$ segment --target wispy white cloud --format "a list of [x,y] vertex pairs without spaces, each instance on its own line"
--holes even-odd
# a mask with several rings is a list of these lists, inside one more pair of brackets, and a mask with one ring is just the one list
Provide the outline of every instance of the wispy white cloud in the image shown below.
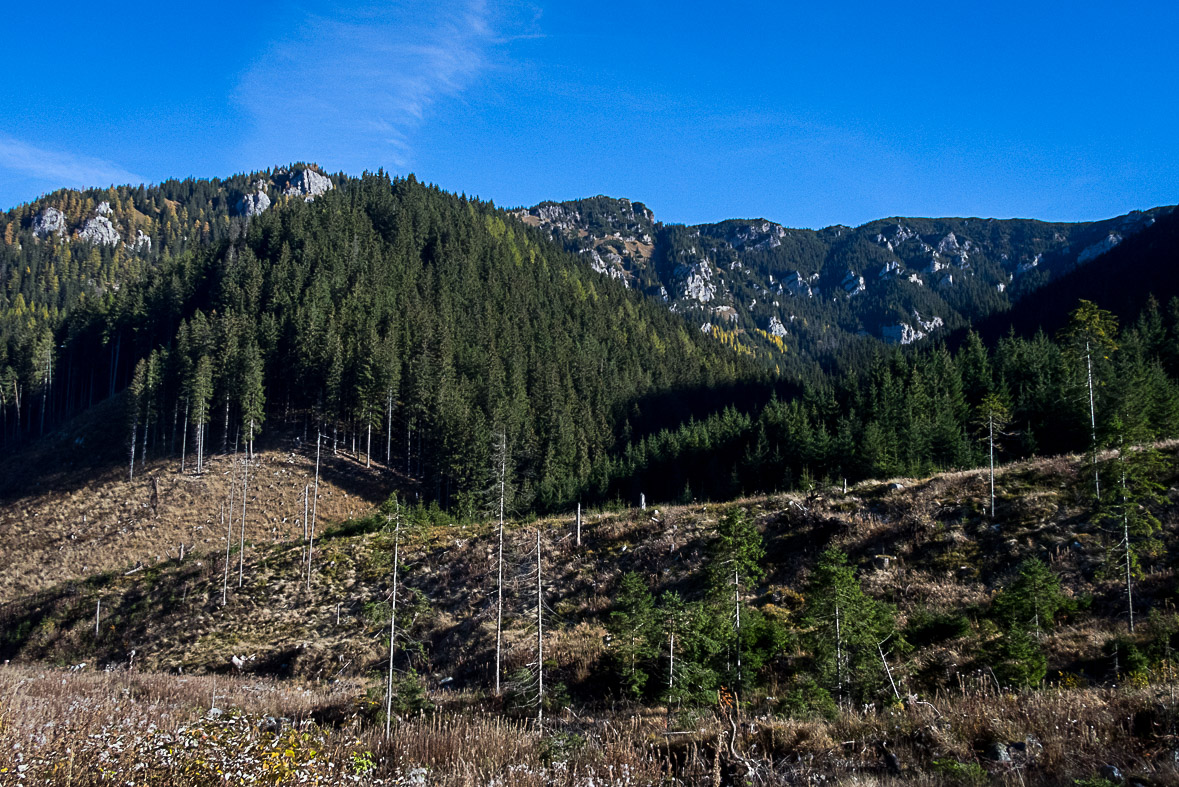
[[53,188],[66,186],[79,187],[98,187],[116,184],[137,184],[147,181],[143,177],[128,171],[109,160],[39,147],[0,132],[0,169],[16,172],[45,182]]
[[241,79],[233,96],[252,118],[253,129],[244,151],[250,166],[304,159],[349,169],[372,168],[379,164],[408,165],[412,151],[413,136],[440,98],[457,96],[491,65],[495,48],[506,39],[497,24],[503,17],[484,0],[444,3],[409,0],[392,9],[337,9],[332,16],[306,15],[293,33],[268,47]]

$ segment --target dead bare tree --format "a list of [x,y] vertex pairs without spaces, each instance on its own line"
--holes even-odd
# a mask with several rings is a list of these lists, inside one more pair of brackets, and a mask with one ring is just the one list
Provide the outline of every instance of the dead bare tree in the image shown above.
[[248,489],[248,470],[249,460],[248,456],[243,458],[243,486],[241,515],[239,521],[240,538],[239,557],[239,581],[238,586],[241,587],[243,583],[244,561],[244,538],[246,519],[246,501]]
[[[230,553],[232,541],[232,484],[231,490],[230,513],[227,534],[227,546],[223,580],[223,589],[221,605],[224,607],[227,602],[227,588],[229,567]],[[225,508],[225,503],[222,503],[221,512],[221,517],[222,523],[226,523]]]
[[185,470],[186,455],[188,422],[189,412],[189,400],[186,396],[182,434],[182,452],[180,468],[181,475]]
[[502,646],[504,550],[504,522],[507,454],[506,441],[506,435],[501,432],[499,449],[500,455],[498,545],[496,644],[495,675],[495,696],[501,696]]
[[537,651],[538,697],[538,710],[537,717],[538,727],[543,726],[544,686],[543,641],[543,609],[544,605],[542,575],[541,531],[538,527],[537,533]]
[[393,687],[393,671],[395,647],[395,630],[397,599],[397,589],[399,561],[400,506],[398,501],[395,519],[395,537],[393,579],[392,588],[389,657],[385,730],[385,736],[387,740],[390,734]]
[[318,484],[319,478],[320,452],[322,440],[322,431],[317,431],[317,446],[314,490],[312,500],[312,510],[307,558],[307,586],[309,590],[311,586],[312,561],[315,529],[317,518]]

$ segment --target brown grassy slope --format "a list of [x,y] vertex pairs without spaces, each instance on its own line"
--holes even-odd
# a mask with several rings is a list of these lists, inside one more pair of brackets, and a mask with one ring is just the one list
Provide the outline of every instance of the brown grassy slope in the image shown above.
[[[235,526],[241,509],[241,465],[230,455],[215,454],[207,457],[205,472],[198,477],[189,451],[186,474],[179,474],[179,437],[174,458],[165,458],[166,445],[150,448],[145,470],[137,460],[134,479],[129,481],[121,396],[59,430],[0,459],[0,542],[3,546],[4,565],[0,571],[0,598],[9,599],[108,571],[122,572],[178,556],[182,543],[187,551],[214,552],[225,547],[225,535],[220,522],[220,507],[228,498],[233,470]],[[253,541],[280,542],[302,537],[303,487],[314,482],[315,447],[287,437],[261,440],[256,462],[251,468],[246,506],[248,538]],[[353,458],[322,450],[318,515],[322,524],[366,513],[388,495],[391,485],[377,468],[367,469]],[[159,481],[158,509],[151,509],[152,477]]]
[[[1119,581],[1099,578],[1110,538],[1091,521],[1086,467],[1075,457],[1022,463],[1002,468],[998,486],[1000,514],[994,523],[981,513],[988,483],[985,472],[951,473],[919,481],[873,482],[823,496],[785,495],[645,511],[587,515],[582,548],[575,547],[569,517],[541,520],[548,645],[559,679],[583,696],[598,696],[606,649],[603,624],[622,573],[634,570],[648,579],[654,591],[677,590],[689,598],[701,595],[709,541],[721,516],[734,504],[748,509],[765,532],[768,576],[753,603],[789,623],[797,616],[812,561],[830,544],[848,552],[870,594],[897,604],[901,625],[923,612],[964,612],[974,620],[975,636],[919,651],[897,669],[927,691],[952,683],[954,671],[978,669],[979,648],[990,636],[977,618],[1022,558],[1040,555],[1064,578],[1067,594],[1091,600],[1089,608],[1043,640],[1054,670],[1091,671],[1098,681],[1102,643],[1125,628],[1124,597]],[[382,664],[392,563],[393,535],[370,524],[322,533],[310,587],[303,568],[301,544],[261,530],[247,542],[243,588],[236,588],[237,555],[232,555],[228,606],[221,607],[225,540],[212,537],[210,547],[125,577],[121,571],[80,582],[65,582],[5,606],[3,624],[14,633],[4,646],[4,658],[104,664],[126,662],[133,648],[145,669],[227,672],[231,655],[256,655],[250,668],[259,672],[324,678],[363,677]],[[402,535],[401,630],[421,648],[407,648],[402,658],[435,681],[448,676],[476,690],[490,684],[494,637],[494,525],[435,526]],[[508,536],[507,671],[531,660],[535,528],[514,525]],[[1144,562],[1149,574],[1135,586],[1138,613],[1174,600],[1174,567],[1168,552]],[[1175,545],[1174,510],[1164,512],[1166,546]],[[94,638],[94,612],[99,597],[104,611],[99,637]]]

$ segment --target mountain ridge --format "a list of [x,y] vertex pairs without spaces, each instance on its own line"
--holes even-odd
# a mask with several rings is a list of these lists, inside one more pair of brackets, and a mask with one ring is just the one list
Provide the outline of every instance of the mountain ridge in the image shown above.
[[1007,308],[1028,293],[1105,253],[1174,209],[1162,206],[1093,222],[1049,222],[1033,219],[887,217],[853,227],[837,224],[815,230],[790,228],[767,219],[732,219],[696,225],[662,224],[644,203],[601,195],[585,199],[544,203],[512,211],[525,223],[545,230],[570,250],[587,258],[592,269],[664,301],[674,311],[690,316],[701,331],[737,334],[736,343],[768,357],[773,364],[796,366],[795,361],[830,358],[865,335],[890,343],[910,344],[943,327],[956,328]]

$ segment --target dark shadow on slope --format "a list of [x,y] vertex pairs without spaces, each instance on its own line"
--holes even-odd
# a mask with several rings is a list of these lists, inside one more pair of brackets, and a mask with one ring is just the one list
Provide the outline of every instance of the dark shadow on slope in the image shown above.
[[[1126,240],[1088,264],[1074,270],[1024,297],[1009,311],[993,315],[975,324],[974,328],[986,345],[992,345],[1011,331],[1021,336],[1030,337],[1040,330],[1052,335],[1066,324],[1079,299],[1089,300],[1117,315],[1123,323],[1136,317],[1152,295],[1164,308],[1172,297],[1179,296],[1179,210],[1159,216],[1153,225]],[[953,348],[964,340],[966,331],[962,330],[949,337],[947,343]]]

